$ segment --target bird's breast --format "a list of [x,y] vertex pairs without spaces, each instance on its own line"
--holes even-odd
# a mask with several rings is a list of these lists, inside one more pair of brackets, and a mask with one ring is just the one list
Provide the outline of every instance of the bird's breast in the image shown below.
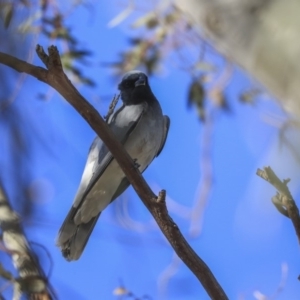
[[139,168],[141,172],[146,168],[156,155],[160,146],[163,136],[163,118],[160,110],[157,111],[151,107],[148,107],[144,112],[135,128],[133,130],[124,146],[127,151],[132,158],[137,160],[137,162],[140,166]]

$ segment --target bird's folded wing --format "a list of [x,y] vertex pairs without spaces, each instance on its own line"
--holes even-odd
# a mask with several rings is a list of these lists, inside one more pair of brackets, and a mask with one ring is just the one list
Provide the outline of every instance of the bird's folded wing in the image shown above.
[[[73,206],[79,209],[84,199],[97,181],[99,177],[103,174],[110,162],[112,161],[113,157],[111,153],[106,146],[99,137],[96,137],[91,147],[89,152],[87,162],[83,174],[79,188],[74,201]],[[139,122],[144,112],[145,107],[141,107],[141,109],[137,110],[137,113],[133,119],[127,124],[123,124],[119,119],[123,118],[122,114],[123,106],[113,115],[108,124],[110,128],[114,133],[117,139],[124,145],[132,132]]]
[[170,119],[169,117],[165,115],[164,118],[164,131],[163,136],[160,147],[158,151],[156,156],[160,156],[159,155],[163,149],[166,141],[169,130],[170,124]]
[[104,157],[107,153],[105,153],[106,147],[98,136],[96,136],[89,150],[87,161],[84,170],[78,190],[74,201],[73,206],[77,207],[80,202],[87,187],[93,176],[95,170],[95,166],[96,166],[100,156]]

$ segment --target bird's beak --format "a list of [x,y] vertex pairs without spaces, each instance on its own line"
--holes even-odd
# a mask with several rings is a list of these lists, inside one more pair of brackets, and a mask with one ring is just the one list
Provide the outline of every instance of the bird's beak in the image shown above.
[[138,77],[140,78],[135,82],[135,87],[143,85],[146,85],[146,81],[144,77],[142,76]]

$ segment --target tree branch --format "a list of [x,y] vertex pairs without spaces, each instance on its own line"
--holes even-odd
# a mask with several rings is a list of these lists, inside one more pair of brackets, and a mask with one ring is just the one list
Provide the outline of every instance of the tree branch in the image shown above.
[[228,299],[225,293],[206,264],[194,251],[187,242],[174,222],[169,215],[167,209],[165,201],[165,191],[160,192],[159,198],[154,194],[136,167],[132,159],[124,149],[120,142],[115,139],[114,135],[99,114],[80,94],[72,84],[64,73],[61,64],[59,54],[56,47],[52,46],[48,48],[49,56],[44,52],[42,47],[37,46],[37,52],[39,56],[47,66],[48,70],[28,64],[6,54],[0,53],[0,63],[7,65],[20,72],[25,72],[50,85],[57,91],[77,110],[106,145],[119,164],[126,176],[137,193],[156,221],[158,225],[174,249],[177,254],[190,269],[200,281],[211,298],[218,300]]
[[13,282],[14,286],[14,294],[13,299],[15,300],[20,299],[22,295],[27,295],[29,299],[42,300],[47,300],[52,299],[52,292],[48,286],[47,280],[41,268],[37,259],[30,248],[22,229],[18,215],[13,211],[3,190],[0,184],[0,226],[2,230],[2,238],[5,249],[11,256],[15,267],[19,273],[20,278],[15,278],[9,273],[4,270],[1,265],[1,276]]
[[290,179],[288,179],[281,181],[270,167],[265,167],[264,170],[258,169],[256,174],[267,181],[277,189],[277,193],[272,199],[273,203],[280,213],[291,219],[296,232],[298,239],[299,244],[300,242],[300,219],[299,210],[287,186]]

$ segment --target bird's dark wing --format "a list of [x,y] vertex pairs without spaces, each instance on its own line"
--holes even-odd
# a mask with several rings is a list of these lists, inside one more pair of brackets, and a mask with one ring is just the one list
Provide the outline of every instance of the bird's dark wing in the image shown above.
[[[135,110],[134,115],[129,117],[130,121],[131,122],[127,122],[128,118],[124,117],[123,109],[126,107],[122,106],[112,117],[109,121],[108,124],[110,128],[114,133],[117,139],[124,145],[131,134],[139,122],[145,110],[145,105],[142,105]],[[102,144],[100,150],[98,159],[97,164],[94,164],[93,171],[93,175],[83,195],[83,199],[87,195],[99,178],[103,173],[113,158],[112,154],[109,151],[105,144],[100,140]],[[74,201],[74,206],[78,206],[76,204]],[[122,182],[120,185],[122,186]]]
[[[67,260],[77,260],[82,253],[92,231],[101,213],[93,217],[91,216],[90,220],[85,223],[75,223],[74,218],[80,210],[82,205],[85,201],[87,196],[99,178],[103,173],[113,158],[105,144],[101,141],[99,137],[96,137],[92,144],[79,188],[73,204],[64,222],[61,227],[58,235],[57,244],[61,249],[63,254]],[[124,145],[130,135],[139,122],[144,112],[144,105],[134,111],[134,116],[124,116],[123,110],[125,106],[123,106],[110,117],[108,125],[115,134],[117,139]],[[113,200],[119,196],[129,185],[128,178],[124,177],[117,188],[111,200]],[[100,201],[96,195],[95,202]],[[89,205],[93,206],[94,200]],[[126,119],[130,120],[130,122],[126,122]]]
[[163,149],[166,141],[169,130],[170,124],[170,119],[169,117],[165,115],[164,118],[164,132],[160,147],[158,151],[156,156],[160,156],[159,155]]
[[73,203],[73,207],[78,207],[90,183],[95,176],[95,172],[99,170],[104,170],[111,160],[108,149],[98,136],[96,136],[89,150],[87,161],[84,170],[78,190]]

